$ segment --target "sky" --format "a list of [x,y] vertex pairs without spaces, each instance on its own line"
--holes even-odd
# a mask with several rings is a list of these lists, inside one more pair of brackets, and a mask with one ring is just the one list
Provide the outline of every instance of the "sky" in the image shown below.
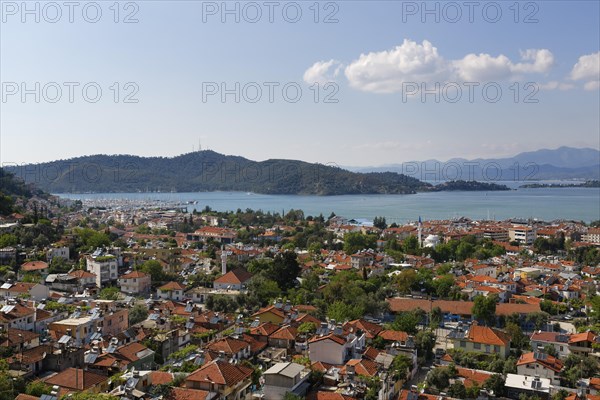
[[357,166],[373,166],[414,160],[511,156],[523,151],[564,146],[600,148],[600,2],[596,1],[416,1],[262,1],[149,1],[45,2],[0,2],[0,78],[2,85],[0,108],[0,162],[4,164],[41,162],[94,154],[132,154],[146,156],[174,156],[203,148],[258,160],[282,158]]

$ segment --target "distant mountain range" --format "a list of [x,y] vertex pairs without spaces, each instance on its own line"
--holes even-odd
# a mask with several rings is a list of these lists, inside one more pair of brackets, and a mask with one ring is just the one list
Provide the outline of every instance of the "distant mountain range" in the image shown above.
[[394,172],[375,172],[361,173],[330,166],[294,160],[275,159],[257,162],[241,157],[220,154],[212,151],[199,151],[170,158],[160,157],[143,157],[127,155],[96,155],[23,166],[7,168],[11,172],[42,189],[52,193],[153,192],[237,191],[273,194],[337,195],[342,194],[407,194],[426,191],[466,190],[508,190],[505,186],[487,183],[456,181],[438,187],[415,178]]
[[350,171],[361,172],[377,172],[386,171],[402,173],[421,180],[435,180],[439,181],[459,179],[485,181],[523,181],[565,179],[592,180],[600,179],[600,151],[596,149],[586,148],[561,147],[556,149],[543,149],[535,151],[521,153],[512,157],[492,159],[479,158],[470,160],[461,158],[456,158],[445,161],[433,160],[406,162],[399,164],[392,164],[373,167],[347,167]]

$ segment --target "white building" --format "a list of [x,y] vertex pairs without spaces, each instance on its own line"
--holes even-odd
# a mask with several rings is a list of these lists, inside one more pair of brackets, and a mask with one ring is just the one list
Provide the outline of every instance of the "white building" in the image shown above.
[[64,259],[67,260],[70,258],[70,254],[69,247],[63,246],[59,247],[53,247],[48,250],[47,251],[46,255],[48,263],[51,263],[52,259],[59,257]]
[[117,258],[113,255],[97,255],[97,251],[91,256],[86,257],[86,270],[96,275],[96,284],[98,288],[102,288],[105,285],[116,282],[118,278],[118,263]]
[[515,226],[509,229],[509,240],[519,242],[520,244],[531,245],[534,241],[536,237],[536,233],[534,228],[526,226]]
[[263,376],[265,380],[265,384],[263,390],[265,400],[282,400],[288,391],[303,398],[309,385],[307,381],[310,374],[310,370],[302,365],[290,362],[282,362],[274,365],[264,372]]

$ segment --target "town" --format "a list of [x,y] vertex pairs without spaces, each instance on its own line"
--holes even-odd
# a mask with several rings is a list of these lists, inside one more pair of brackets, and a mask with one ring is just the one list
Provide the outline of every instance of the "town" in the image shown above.
[[385,217],[374,217],[372,223],[333,214],[309,216],[298,210],[276,213],[247,209],[228,212],[155,204],[111,204],[102,206],[35,196],[5,209],[0,219],[0,399],[34,400],[83,399],[194,399],[441,400],[445,399],[600,400],[600,295],[600,222],[522,220],[478,221],[465,218],[432,221],[417,216],[408,224],[387,224]]

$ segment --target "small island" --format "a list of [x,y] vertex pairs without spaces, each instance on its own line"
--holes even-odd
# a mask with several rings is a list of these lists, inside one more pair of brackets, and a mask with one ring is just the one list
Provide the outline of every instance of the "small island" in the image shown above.
[[574,183],[553,183],[549,184],[541,183],[537,183],[527,184],[519,186],[519,188],[571,188],[575,187],[588,188],[600,188],[600,180],[590,180],[590,181]]
[[510,190],[510,188],[504,185],[493,183],[474,181],[457,180],[453,180],[436,185],[431,188],[431,191],[503,191]]

